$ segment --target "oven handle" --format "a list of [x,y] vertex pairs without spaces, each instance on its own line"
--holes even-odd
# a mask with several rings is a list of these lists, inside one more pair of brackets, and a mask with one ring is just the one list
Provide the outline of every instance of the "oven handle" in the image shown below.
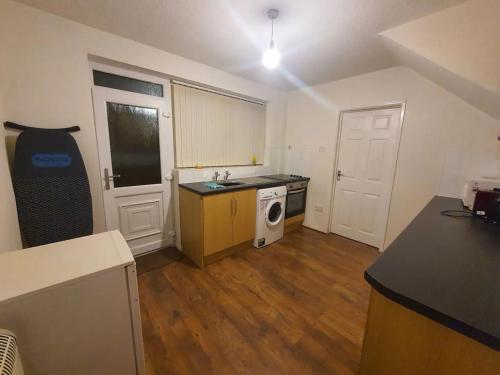
[[305,187],[304,189],[296,190],[291,191],[287,192],[288,195],[301,193],[306,191]]

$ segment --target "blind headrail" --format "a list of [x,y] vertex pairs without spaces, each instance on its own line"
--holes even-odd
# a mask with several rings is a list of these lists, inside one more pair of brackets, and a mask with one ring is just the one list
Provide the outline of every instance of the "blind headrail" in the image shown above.
[[265,105],[266,101],[254,98],[227,92],[220,90],[215,89],[206,87],[183,81],[175,80],[171,80],[170,83],[172,84],[179,85],[196,89],[203,91],[212,93],[241,100],[252,103],[261,105]]

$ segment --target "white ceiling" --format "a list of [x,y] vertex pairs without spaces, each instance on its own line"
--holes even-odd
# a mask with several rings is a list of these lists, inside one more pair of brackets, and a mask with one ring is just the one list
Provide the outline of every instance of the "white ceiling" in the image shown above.
[[[309,85],[327,82],[396,65],[397,61],[378,34],[389,28],[463,2],[466,0],[231,0],[41,0],[17,0],[23,3],[93,27],[119,35],[244,77],[280,88],[289,89],[305,84]],[[282,68],[272,71],[267,70],[260,65],[261,52],[269,42],[270,24],[266,17],[266,10],[272,7],[280,9],[280,17],[275,24],[275,43],[283,55]]]

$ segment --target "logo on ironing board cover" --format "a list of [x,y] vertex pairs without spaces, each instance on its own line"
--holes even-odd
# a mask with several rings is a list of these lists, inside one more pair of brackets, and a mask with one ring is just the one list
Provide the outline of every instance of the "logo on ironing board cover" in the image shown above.
[[71,165],[72,159],[68,154],[58,153],[38,153],[32,155],[32,164],[37,167],[46,168],[60,168],[67,167]]

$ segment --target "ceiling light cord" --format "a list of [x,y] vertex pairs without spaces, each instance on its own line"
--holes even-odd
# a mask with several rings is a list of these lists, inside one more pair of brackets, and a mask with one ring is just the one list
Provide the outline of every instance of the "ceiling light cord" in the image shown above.
[[280,59],[280,55],[279,51],[275,48],[274,37],[274,20],[278,18],[280,12],[276,9],[269,9],[267,13],[268,18],[271,20],[271,35],[269,44],[269,48],[264,52],[262,58],[262,62],[265,67],[269,69],[274,69],[279,65]]
[[274,19],[271,19],[272,24],[271,29],[270,48],[273,49],[274,47]]

